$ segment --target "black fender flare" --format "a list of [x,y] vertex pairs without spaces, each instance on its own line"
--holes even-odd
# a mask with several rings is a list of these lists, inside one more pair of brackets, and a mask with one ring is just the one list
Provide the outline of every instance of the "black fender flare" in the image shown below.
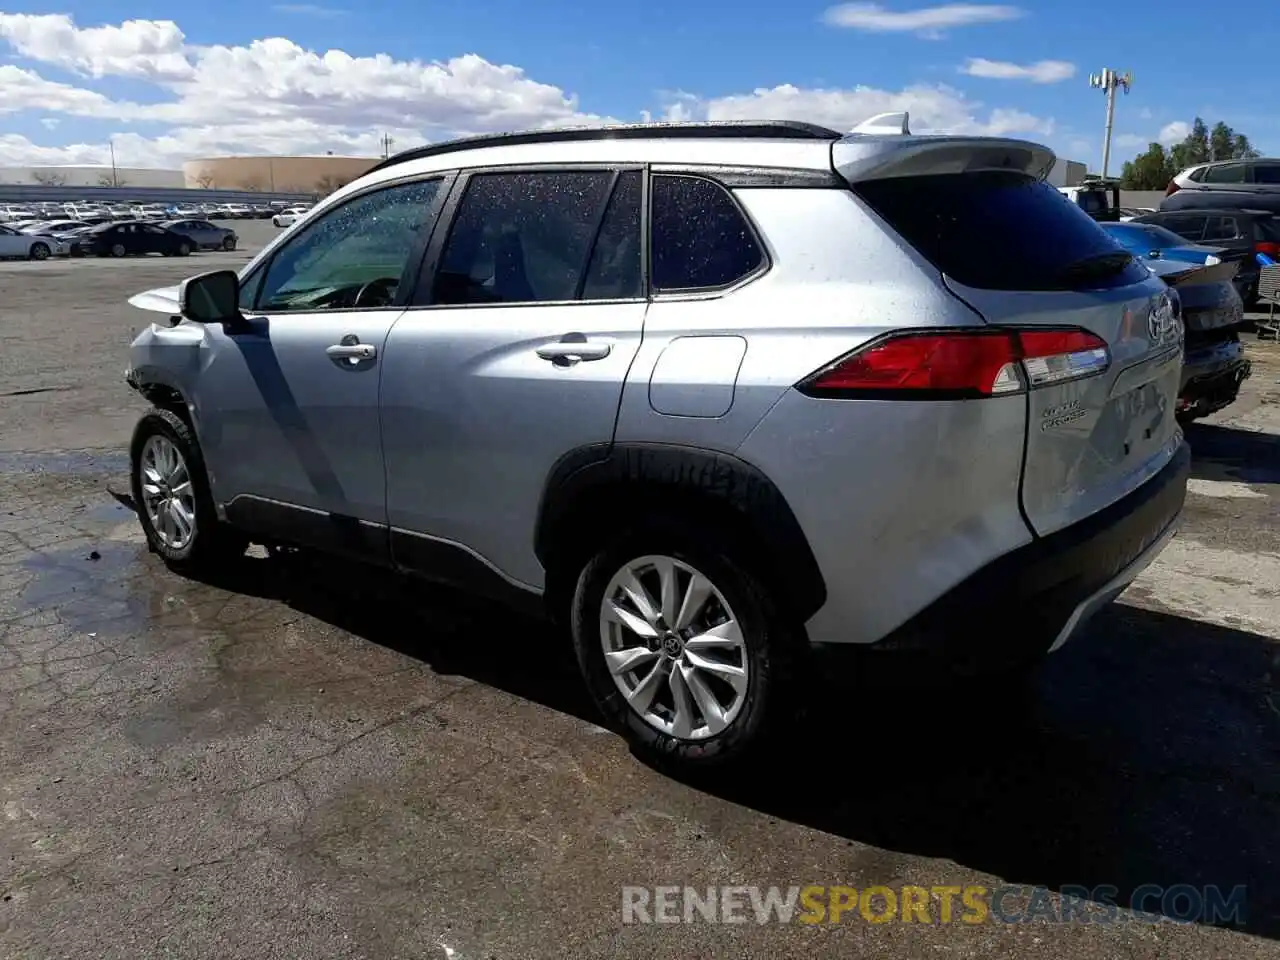
[[681,495],[727,508],[765,549],[770,570],[801,622],[806,621],[827,602],[826,584],[803,530],[782,493],[760,469],[737,457],[720,451],[674,444],[628,442],[595,444],[576,449],[560,458],[550,471],[545,484],[536,520],[534,550],[546,570],[551,571],[558,541],[574,535],[575,511],[583,504],[604,496]]

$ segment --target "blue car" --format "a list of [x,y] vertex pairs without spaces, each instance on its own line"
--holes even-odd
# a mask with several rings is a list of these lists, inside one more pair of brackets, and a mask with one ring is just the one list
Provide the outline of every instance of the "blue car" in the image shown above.
[[[1202,265],[1215,263],[1222,259],[1223,249],[1214,247],[1188,243],[1185,239],[1165,228],[1154,224],[1121,222],[1104,222],[1099,225],[1128,251],[1134,255],[1145,260],[1165,259]],[[1209,257],[1218,258],[1212,261]]]

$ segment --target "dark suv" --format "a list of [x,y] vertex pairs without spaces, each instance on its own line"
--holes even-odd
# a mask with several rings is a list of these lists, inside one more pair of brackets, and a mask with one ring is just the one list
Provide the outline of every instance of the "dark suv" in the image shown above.
[[1280,217],[1269,210],[1217,208],[1202,209],[1158,212],[1134,218],[1132,222],[1159,224],[1191,242],[1224,249],[1223,260],[1238,260],[1240,264],[1235,280],[1237,289],[1246,305],[1252,305],[1257,299],[1260,267],[1255,254],[1263,253],[1280,261]]
[[1257,208],[1280,214],[1280,158],[1259,158],[1258,159],[1209,162],[1187,168],[1176,175],[1168,185],[1165,198],[1160,205],[1161,212],[1197,208]]

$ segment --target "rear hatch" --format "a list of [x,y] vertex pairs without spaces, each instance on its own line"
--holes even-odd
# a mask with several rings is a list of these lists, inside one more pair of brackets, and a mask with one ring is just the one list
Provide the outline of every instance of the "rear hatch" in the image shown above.
[[1183,337],[1164,284],[1120,246],[1082,210],[1040,179],[1054,160],[1047,148],[1018,141],[904,136],[872,150],[866,138],[850,137],[833,145],[833,163],[865,203],[940,274],[947,288],[993,326],[1061,332],[1080,349],[1051,363],[1024,360],[1028,409],[1021,497],[1024,514],[1035,533],[1046,535],[1095,513],[1136,489],[1170,460],[1182,439],[1174,417],[1180,374]]

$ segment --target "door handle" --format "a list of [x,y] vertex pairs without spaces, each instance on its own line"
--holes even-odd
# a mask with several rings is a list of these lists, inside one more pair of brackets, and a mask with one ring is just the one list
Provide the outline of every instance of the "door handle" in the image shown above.
[[560,341],[538,347],[535,351],[540,358],[552,361],[558,365],[570,365],[579,361],[589,361],[603,359],[611,354],[612,344],[604,341],[589,341],[582,333],[571,333],[565,335]]
[[326,348],[326,353],[331,359],[338,360],[344,359],[361,360],[373,359],[376,355],[376,346],[369,344],[357,343],[332,345]]

